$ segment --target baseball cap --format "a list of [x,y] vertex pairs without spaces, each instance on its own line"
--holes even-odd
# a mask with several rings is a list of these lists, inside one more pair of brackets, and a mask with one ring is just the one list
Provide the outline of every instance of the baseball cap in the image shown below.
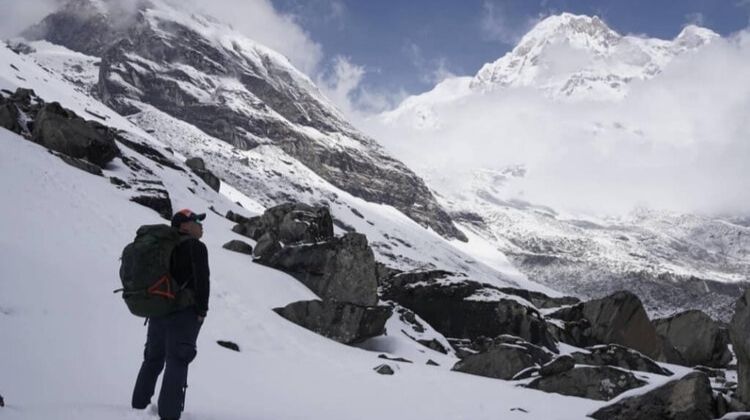
[[179,227],[183,223],[187,222],[192,221],[199,223],[206,218],[206,214],[204,213],[200,214],[196,213],[189,209],[183,209],[174,214],[171,220],[171,225],[174,227]]

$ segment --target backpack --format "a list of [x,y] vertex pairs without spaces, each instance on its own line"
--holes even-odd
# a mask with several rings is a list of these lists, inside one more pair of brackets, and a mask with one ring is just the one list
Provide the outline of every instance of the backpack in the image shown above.
[[190,238],[181,235],[177,229],[166,225],[142,225],[137,231],[135,240],[123,248],[119,273],[123,288],[114,292],[122,291],[122,297],[131,313],[136,316],[148,318],[165,315],[194,304],[193,291],[185,288],[187,284],[179,285],[169,272],[174,249],[181,243]]

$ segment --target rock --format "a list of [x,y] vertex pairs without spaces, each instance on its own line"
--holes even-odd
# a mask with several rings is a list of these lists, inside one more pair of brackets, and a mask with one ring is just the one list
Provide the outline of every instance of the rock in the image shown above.
[[673,361],[680,358],[671,346],[656,333],[656,329],[650,321],[643,306],[637,296],[627,291],[621,291],[606,297],[585,302],[572,307],[559,310],[548,316],[566,321],[578,321],[585,320],[589,325],[589,331],[582,336],[587,336],[597,344],[619,344],[636,350],[656,360],[663,361]]
[[442,342],[435,337],[439,335],[432,327],[419,317],[412,311],[399,305],[395,305],[394,310],[400,321],[403,325],[400,330],[404,335],[426,347],[444,354],[448,354],[451,350],[449,344],[446,340]]
[[[302,244],[284,247],[268,257],[262,257],[255,261],[291,274],[323,299],[331,299],[366,306],[374,305],[378,301],[374,254],[370,248],[364,235],[350,232],[342,237],[312,244]],[[263,239],[257,243],[255,254],[259,255]]]
[[233,212],[234,211],[229,210],[226,215],[225,217],[229,220],[234,222],[238,224],[244,224],[249,222],[250,218],[241,215]]
[[333,222],[329,209],[325,207],[314,207],[300,203],[286,203],[268,209],[260,216],[251,218],[232,229],[237,233],[247,236],[258,241],[263,235],[270,233],[285,245],[300,243],[313,243],[328,240],[334,238]]
[[376,262],[376,274],[378,282],[378,285],[382,285],[386,281],[392,277],[398,274],[402,273],[402,271],[394,268],[389,267],[384,264],[380,262]]
[[750,406],[750,287],[744,293],[736,302],[734,315],[729,326],[730,335],[738,365],[738,390],[737,395],[740,401],[749,406]]
[[184,169],[162,153],[150,145],[145,142],[129,140],[123,136],[120,136],[117,141],[126,147],[131,149],[139,154],[160,165],[162,165],[181,172],[185,172]]
[[120,189],[130,189],[131,187],[127,182],[119,178],[115,177],[110,177],[109,179],[112,184],[116,186]]
[[217,344],[225,348],[238,352],[240,352],[240,350],[239,346],[235,343],[230,341],[218,340],[217,339]]
[[341,302],[312,300],[314,301],[301,301],[290,304],[283,308],[274,308],[276,312],[288,320],[326,337],[345,344],[357,343],[370,338],[381,335],[385,332],[385,323],[391,315],[391,308],[383,306],[363,306]]
[[431,359],[428,359],[426,363],[427,365],[434,366],[440,366],[439,364]]
[[551,297],[539,292],[532,291],[524,289],[519,289],[507,287],[505,288],[499,288],[500,291],[507,294],[518,296],[530,302],[536,307],[540,309],[546,309],[569,305],[574,305],[580,303],[580,299],[573,297],[566,296],[562,297]]
[[556,375],[538,378],[527,385],[527,387],[547,392],[556,393],[564,395],[582,397],[597,400],[609,400],[625,391],[645,385],[646,382],[639,380],[630,372],[615,368],[605,366],[603,367],[577,367]]
[[113,130],[92,121],[88,122],[79,117],[73,112],[63,108],[59,103],[54,102],[45,105],[41,108],[34,121],[31,140],[48,148],[74,158],[84,159],[98,166],[103,167],[121,153],[115,143],[116,135]]
[[51,153],[58,157],[62,160],[69,165],[74,167],[78,169],[97,176],[103,176],[103,173],[100,167],[90,163],[84,160],[71,157],[57,152],[51,151]]
[[1,394],[0,397],[0,407],[4,407],[5,405],[4,399],[3,398]]
[[258,239],[256,245],[253,255],[261,260],[261,261],[270,259],[274,255],[282,249],[282,245],[276,236],[271,232],[267,232]]
[[712,393],[709,381],[706,375],[700,372],[693,372],[678,380],[670,382],[645,394],[624,399],[614,404],[601,408],[589,416],[599,420],[651,420],[655,419],[672,420],[708,420],[714,418]]
[[393,369],[390,366],[386,364],[382,364],[374,368],[373,370],[382,375],[392,375],[395,373]]
[[218,177],[208,170],[206,168],[205,163],[202,158],[198,157],[194,157],[186,160],[186,165],[200,178],[215,191],[219,192],[221,181]]
[[482,376],[507,380],[512,379],[519,373],[528,368],[547,363],[552,359],[549,352],[542,348],[515,337],[507,336],[500,336],[493,340],[482,340],[479,353],[468,355],[462,360],[455,364],[452,370]]
[[667,339],[680,355],[685,365],[690,366],[703,365],[711,367],[725,367],[732,359],[732,355],[729,349],[730,340],[726,329],[720,327],[717,322],[701,311],[697,310],[690,310],[667,318],[654,320],[654,324],[658,334]]
[[609,366],[638,371],[653,373],[667,376],[671,376],[673,373],[659,365],[639,352],[619,345],[610,344],[590,347],[586,348],[590,353],[579,352],[575,352],[571,354],[577,364],[600,366]]
[[464,338],[472,340],[482,337],[495,337],[504,333],[520,337],[532,343],[546,347],[551,350],[556,351],[555,341],[548,331],[545,320],[534,307],[524,305],[510,298],[491,285],[479,283],[444,271],[405,272],[392,277],[382,285],[381,291],[383,299],[392,300],[413,311],[443,335],[450,338]]
[[223,245],[223,248],[229,250],[237,252],[248,255],[253,255],[253,250],[252,246],[240,240],[232,240],[227,243]]
[[388,356],[384,354],[380,354],[379,356],[378,354],[378,358],[393,361],[407,363],[413,363],[412,361],[401,357],[397,357],[393,358]]
[[5,100],[5,98],[0,94],[0,127],[2,127],[18,134],[23,134],[25,128],[21,125],[20,118],[20,113],[17,107],[13,102]]
[[508,345],[500,344],[485,352],[468,356],[454,365],[452,370],[459,372],[467,373],[487,377],[508,380],[512,379],[518,373],[532,366],[536,366],[537,362],[532,356],[523,349]]
[[576,361],[569,355],[563,355],[558,357],[552,361],[545,364],[541,366],[539,370],[539,374],[544,377],[556,375],[565,372],[574,368]]
[[152,189],[146,194],[131,197],[130,200],[137,203],[155,210],[163,218],[167,220],[171,220],[173,213],[171,202],[168,191],[161,189]]

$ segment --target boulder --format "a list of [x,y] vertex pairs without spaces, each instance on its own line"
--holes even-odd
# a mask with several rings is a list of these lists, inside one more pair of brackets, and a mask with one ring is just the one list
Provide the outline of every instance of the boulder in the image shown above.
[[214,190],[218,192],[220,188],[221,182],[220,178],[219,178],[210,171],[206,169],[205,163],[202,158],[198,157],[194,157],[186,160],[185,164],[200,178],[210,187]]
[[737,395],[744,404],[750,406],[750,287],[744,293],[737,301],[735,305],[735,312],[729,326],[731,340],[737,360],[738,368],[738,390]]
[[374,368],[373,370],[378,373],[382,375],[392,375],[395,373],[393,369],[388,365],[387,364],[383,364]]
[[258,239],[256,245],[253,255],[261,261],[268,260],[274,255],[282,249],[282,245],[276,236],[276,235],[271,232],[267,232]]
[[539,374],[543,377],[552,376],[565,372],[574,368],[576,363],[573,357],[569,355],[562,355],[547,363],[541,366],[539,370]]
[[220,346],[236,352],[240,352],[240,350],[239,346],[235,343],[230,341],[218,340],[217,339],[217,344]]
[[[589,330],[581,335],[588,338],[598,344],[619,344],[636,350],[655,360],[664,361],[673,361],[680,358],[671,346],[661,337],[657,334],[655,328],[649,319],[640,299],[632,293],[625,291],[620,291],[606,297],[585,302],[569,308],[564,308],[548,316],[569,322],[586,320]],[[583,343],[570,343],[577,346]]]
[[381,335],[385,332],[385,323],[391,315],[391,308],[384,306],[362,306],[343,302],[314,300],[294,302],[282,308],[273,309],[281,316],[294,323],[319,334],[344,344],[353,344]]
[[451,338],[463,338],[472,340],[482,337],[495,337],[504,333],[520,337],[532,343],[546,347],[556,352],[556,342],[549,332],[545,320],[536,309],[529,305],[525,305],[501,292],[494,286],[473,281],[448,272],[436,270],[437,271],[409,272],[396,275],[387,280],[381,287],[381,295],[384,299],[394,301],[416,313],[444,336]]
[[712,367],[725,367],[732,359],[732,355],[729,349],[730,342],[727,330],[721,327],[711,317],[699,310],[690,310],[667,318],[654,320],[654,324],[658,334],[668,340],[678,353],[686,366],[702,365]]
[[1,394],[0,397],[0,407],[4,407],[5,405],[4,399],[3,398]]
[[455,364],[452,370],[460,372],[493,378],[508,380],[512,379],[520,372],[528,368],[542,364],[550,360],[550,356],[543,351],[530,351],[526,348],[512,343],[499,341],[491,345],[485,350],[477,354],[469,355]]
[[528,388],[538,389],[542,391],[597,400],[609,400],[625,391],[645,385],[646,382],[638,379],[630,372],[615,368],[605,366],[601,367],[576,367],[570,370],[551,376],[541,377],[534,380],[527,385]]
[[130,201],[132,201],[154,210],[163,218],[167,220],[171,220],[173,213],[170,196],[167,190],[158,188],[153,188],[143,189],[139,188],[138,190],[141,194],[130,198]]
[[[374,305],[378,301],[374,254],[368,244],[365,235],[350,232],[342,237],[316,243],[285,246],[270,256],[261,257],[256,262],[284,271],[295,277],[323,299],[331,299],[366,306]],[[256,246],[256,255],[259,255],[263,242],[261,239]]]
[[601,420],[651,420],[655,419],[672,420],[708,420],[714,418],[712,390],[707,376],[701,372],[693,372],[678,380],[673,381],[644,394],[623,399],[617,403],[601,408],[589,416]]
[[234,211],[229,210],[226,215],[225,217],[229,220],[234,222],[238,224],[244,224],[249,222],[250,218],[241,215],[233,212]]
[[584,365],[603,366],[611,366],[631,370],[640,371],[669,376],[673,373],[660,366],[652,360],[637,351],[618,345],[613,344],[590,347],[586,348],[587,353],[581,352],[575,352],[571,354],[576,363]]
[[98,166],[103,167],[120,153],[115,141],[116,135],[114,131],[98,123],[91,121],[87,122],[71,111],[63,108],[57,101],[43,105],[35,118],[31,135],[31,140],[48,148],[74,158],[84,159]]
[[552,297],[540,292],[531,291],[529,290],[506,287],[499,289],[501,292],[512,295],[518,296],[530,302],[536,307],[540,309],[545,309],[577,304],[580,303],[580,299],[573,297],[566,296],[560,297]]
[[300,243],[310,243],[328,240],[334,238],[333,221],[328,207],[315,207],[300,203],[286,203],[267,209],[263,215],[251,218],[233,228],[235,232],[249,237],[258,241],[263,235],[270,233],[285,245]]
[[251,255],[253,254],[253,250],[252,246],[240,240],[232,240],[223,245],[223,248],[229,250],[244,254]]

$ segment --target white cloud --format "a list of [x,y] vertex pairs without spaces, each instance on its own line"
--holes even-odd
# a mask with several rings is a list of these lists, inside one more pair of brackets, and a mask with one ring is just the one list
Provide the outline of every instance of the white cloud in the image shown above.
[[15,0],[4,0],[0,5],[2,12],[0,15],[0,37],[4,39],[16,36],[22,31],[32,25],[38,22],[58,7],[60,2],[57,0],[25,0],[21,1]]
[[309,75],[314,75],[323,57],[323,51],[320,44],[311,39],[310,35],[299,25],[296,16],[281,13],[275,9],[270,0],[189,0],[192,6],[198,10],[211,15],[222,21],[230,24],[236,29],[250,38],[283,54],[298,68]]
[[416,43],[410,42],[406,42],[402,48],[403,52],[408,58],[418,73],[421,81],[427,84],[435,85],[447,78],[457,76],[454,72],[449,69],[449,63],[447,57],[427,58],[425,57],[421,48]]
[[482,14],[480,22],[480,28],[485,39],[511,45],[515,45],[540,19],[539,17],[535,18],[521,18],[510,16],[501,3],[489,1],[484,1],[482,9]]
[[696,53],[687,55],[671,63],[663,73],[650,81],[634,83],[627,98],[619,102],[553,102],[534,89],[506,89],[490,94],[477,93],[447,105],[434,105],[431,110],[440,120],[439,128],[429,131],[414,129],[412,123],[385,125],[371,121],[366,129],[409,165],[419,170],[427,168],[446,177],[460,177],[468,171],[484,168],[497,169],[521,163],[528,167],[526,179],[510,188],[507,193],[535,202],[572,210],[586,209],[600,212],[621,213],[641,205],[678,211],[750,213],[750,126],[747,122],[747,113],[750,108],[750,73],[745,71],[750,65],[750,33],[743,32],[731,40],[720,40]]
[[691,24],[699,26],[704,26],[705,18],[703,14],[699,12],[694,12],[696,13],[689,13],[685,15],[686,22],[687,24]]

